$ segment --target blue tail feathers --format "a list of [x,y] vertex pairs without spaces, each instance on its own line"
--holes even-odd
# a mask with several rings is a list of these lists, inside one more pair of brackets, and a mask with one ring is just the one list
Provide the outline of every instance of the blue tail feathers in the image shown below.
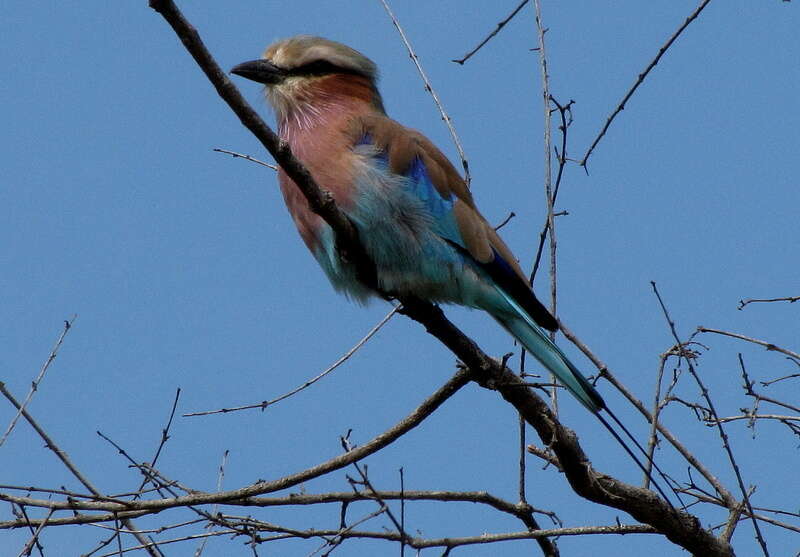
[[510,296],[505,293],[500,287],[496,289],[513,308],[518,315],[511,316],[505,313],[491,312],[493,317],[532,355],[546,368],[553,373],[564,386],[590,411],[595,414],[606,408],[605,402],[599,393],[574,365],[569,360],[561,350]]

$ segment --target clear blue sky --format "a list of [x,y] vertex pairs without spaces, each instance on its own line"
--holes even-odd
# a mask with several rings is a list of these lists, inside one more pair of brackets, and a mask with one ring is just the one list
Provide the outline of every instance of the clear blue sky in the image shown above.
[[[389,309],[381,302],[364,309],[336,296],[299,239],[282,204],[273,171],[211,151],[217,147],[268,157],[222,102],[163,20],[140,2],[7,3],[0,21],[2,143],[0,191],[0,358],[3,382],[22,399],[63,324],[75,312],[79,318],[31,406],[32,413],[101,489],[118,493],[139,487],[139,476],[95,431],[102,430],[142,462],[155,451],[176,387],[183,388],[179,413],[258,402],[285,392],[326,367],[366,332]],[[753,305],[737,311],[739,299],[800,295],[797,157],[800,122],[800,18],[796,1],[714,1],[670,50],[612,126],[590,161],[590,174],[569,166],[556,209],[570,212],[558,220],[560,316],[638,395],[649,402],[659,355],[673,343],[648,282],[656,280],[684,339],[699,324],[731,330],[798,350],[798,305]],[[474,195],[488,220],[499,223],[511,210],[518,216],[502,231],[524,266],[530,268],[544,211],[540,81],[533,16],[529,7],[464,67],[449,62],[472,48],[517,3],[397,2],[394,7],[461,136],[472,169]],[[230,450],[224,487],[233,488],[312,465],[340,453],[338,436],[353,428],[352,440],[362,444],[403,417],[453,373],[454,357],[412,322],[398,316],[347,364],[317,386],[267,411],[177,419],[158,468],[195,489],[214,490],[222,452]],[[293,2],[181,3],[223,68],[259,56],[266,43],[301,32],[346,42],[377,61],[386,108],[395,119],[426,134],[453,158],[450,138],[380,2]],[[568,154],[579,158],[637,75],[695,6],[695,0],[544,3],[552,92],[562,102],[576,100]],[[485,490],[514,501],[516,494],[516,416],[495,394],[470,385],[415,431],[368,461],[372,480],[380,489],[398,489],[397,468],[404,467],[407,489]],[[756,505],[797,510],[797,439],[777,424],[760,424],[755,440],[739,421],[728,426],[746,484],[757,484]],[[751,403],[743,397],[736,353],[741,352],[754,379],[765,380],[798,371],[787,359],[751,346],[708,334],[699,367],[723,416]],[[21,424],[0,451],[0,484],[79,487],[27,425]],[[517,530],[521,524],[478,507],[415,504],[408,507],[408,528],[431,538]],[[576,498],[557,473],[529,457],[528,493],[531,505],[557,511],[567,526],[612,524],[618,514]],[[562,396],[563,421],[577,431],[597,469],[636,482],[637,470],[584,410]],[[688,410],[674,406],[666,412],[666,421],[733,491],[736,486],[715,432],[694,422]],[[613,553],[683,555],[678,548],[652,535],[561,539],[564,555]],[[447,313],[489,352],[500,355],[515,347],[485,314],[453,309]],[[42,539],[49,555],[77,555],[106,533],[90,527],[49,528]],[[321,515],[272,511],[259,516],[297,526],[336,526],[339,514],[332,508]],[[772,556],[797,552],[797,536],[764,526]],[[599,384],[604,395],[640,434],[645,429],[607,383]],[[750,525],[741,524],[734,539],[739,555],[757,555]],[[348,490],[343,471],[304,487],[307,491]],[[529,555],[538,551],[529,540],[494,546],[495,555]],[[340,555],[380,554],[390,548],[354,541],[337,550]],[[664,469],[684,480],[686,467],[666,446],[659,455]],[[237,80],[246,97],[273,122],[256,84]],[[205,554],[247,554],[238,543],[215,539]],[[29,534],[4,531],[0,545],[19,552]],[[797,383],[785,382],[767,391],[797,404]],[[559,342],[589,375],[593,367],[561,336]],[[279,546],[281,554],[303,555],[318,543]],[[164,548],[169,556],[192,555],[194,542]],[[698,391],[684,378],[679,394],[695,402]],[[13,416],[9,404],[0,404],[0,428]],[[535,289],[546,299],[547,276],[540,274]],[[706,524],[724,521],[725,513],[703,514]],[[460,549],[458,555],[486,555],[484,547]],[[140,526],[179,520],[176,512]]]

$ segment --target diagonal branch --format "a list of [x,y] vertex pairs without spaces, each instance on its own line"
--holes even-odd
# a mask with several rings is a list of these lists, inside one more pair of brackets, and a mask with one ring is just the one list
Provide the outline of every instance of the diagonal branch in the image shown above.
[[[0,382],[0,391],[18,410],[44,441],[46,445],[62,462],[77,480],[87,488],[95,497],[102,498],[102,494],[78,469],[74,464],[66,452],[59,447],[15,398],[6,388],[4,383]],[[129,517],[121,520],[125,526],[131,530],[135,530],[135,526]],[[148,541],[138,532],[134,534],[139,542],[144,544]],[[147,550],[151,557],[159,557],[153,550]]]
[[0,440],[0,448],[13,430],[18,420],[30,402],[33,396],[52,362],[54,361],[66,335],[69,332],[78,316],[74,315],[71,320],[65,320],[63,329],[56,341],[40,371],[36,378],[32,381],[30,390],[25,399],[19,407],[17,412]]
[[198,505],[230,502],[240,504],[248,498],[284,490],[344,467],[363,459],[390,444],[401,436],[417,426],[447,400],[470,381],[469,372],[460,369],[457,373],[406,417],[395,425],[364,444],[357,447],[351,451],[328,460],[305,470],[271,481],[262,481],[246,487],[231,491],[210,493],[194,491],[182,496],[151,500],[127,501],[111,500],[93,492],[97,501],[77,501],[70,498],[66,501],[55,501],[51,499],[36,499],[28,497],[12,496],[0,492],[0,500],[13,502],[24,505],[59,510],[84,511],[102,511],[122,513],[144,511],[152,512],[191,505]]
[[452,122],[452,120],[445,110],[442,102],[433,87],[419,60],[419,59],[398,20],[394,14],[386,0],[380,0],[398,32],[425,85],[425,89],[430,93],[450,133],[459,156],[464,172],[464,178],[468,186],[470,185],[471,177],[467,158],[459,137]]
[[[693,364],[691,357],[685,354],[684,346],[677,333],[675,325],[658,290],[655,281],[651,281],[651,285],[681,355],[685,360],[690,373],[695,380],[705,401],[712,417],[716,419],[718,415],[707,388],[702,381]],[[726,453],[737,480],[743,498],[743,502],[747,509],[751,518],[755,534],[765,557],[769,557],[769,553],[753,511],[748,490],[745,488],[743,479],[728,438],[721,422],[717,420],[716,425]],[[741,510],[738,504],[729,507],[733,515],[741,515]]]
[[603,127],[596,137],[579,164],[586,169],[587,162],[597,145],[606,133],[612,122],[619,113],[624,109],[626,104],[650,72],[658,63],[665,53],[688,26],[693,21],[697,18],[704,8],[709,4],[711,0],[702,0],[700,4],[691,15],[690,14],[684,22],[659,50],[656,56],[649,64],[642,73],[639,74],[635,82],[612,113],[607,119]]
[[709,469],[680,442],[676,436],[659,421],[647,410],[639,399],[620,382],[604,362],[599,359],[563,322],[559,321],[559,328],[565,336],[570,341],[589,358],[599,371],[599,377],[605,377],[651,424],[655,424],[656,428],[664,437],[681,455],[695,469],[708,481],[727,504],[735,504],[733,495],[729,492]]
[[461,58],[450,60],[460,65],[464,65],[467,60],[475,54],[495,36],[499,33],[502,28],[513,19],[522,8],[527,4],[529,0],[522,0],[510,14],[506,18],[499,22],[497,24],[494,30],[487,35],[480,43]]
[[221,413],[228,413],[248,409],[257,409],[266,410],[268,407],[288,398],[309,387],[322,379],[348,360],[367,342],[398,312],[399,308],[395,307],[385,316],[363,337],[359,341],[332,364],[324,370],[288,392],[282,394],[270,400],[266,400],[259,403],[246,405],[235,407],[230,407],[214,410],[193,412],[183,414],[183,417],[187,417],[202,416]]

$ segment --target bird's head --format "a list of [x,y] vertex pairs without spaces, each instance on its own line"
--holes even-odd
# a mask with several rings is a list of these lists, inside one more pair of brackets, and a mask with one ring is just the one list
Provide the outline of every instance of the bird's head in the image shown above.
[[301,35],[278,41],[267,47],[261,59],[240,63],[230,71],[242,77],[264,84],[267,99],[275,110],[279,121],[285,121],[293,115],[316,114],[328,107],[336,107],[338,103],[366,102],[376,109],[383,111],[381,99],[377,89],[377,68],[372,61],[357,51],[345,45],[321,37]]

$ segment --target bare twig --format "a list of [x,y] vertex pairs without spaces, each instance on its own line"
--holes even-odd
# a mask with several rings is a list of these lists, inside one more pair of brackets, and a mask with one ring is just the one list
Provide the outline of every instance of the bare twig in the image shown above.
[[[171,524],[162,525],[152,528],[144,528],[137,530],[142,533],[158,533],[204,523],[206,519],[202,518],[196,518],[194,519]],[[107,526],[103,524],[92,524],[101,529],[117,529],[122,533],[133,533],[130,531],[123,528]]]
[[[33,428],[45,443],[47,448],[51,450],[62,462],[74,477],[90,491],[97,498],[105,498],[101,493],[76,467],[66,452],[59,448],[51,438],[13,396],[6,388],[4,383],[0,381],[0,391],[20,412],[25,419]],[[124,519],[123,522],[129,529],[135,529],[134,524],[128,519]],[[142,543],[146,543],[145,539],[137,535],[137,539]],[[150,551],[151,557],[158,557],[157,553]]]
[[[362,468],[356,461],[351,464],[356,470],[361,478],[359,482],[348,477],[352,486],[361,485],[367,488],[370,496],[374,498],[388,518],[391,520],[400,536],[401,552],[402,554],[409,534],[407,534],[402,523],[404,520],[397,519],[389,507],[380,496],[379,492],[374,488],[368,477],[366,465]],[[340,437],[341,444],[346,453],[352,451],[354,447],[350,444],[349,439],[350,432],[345,436]]]
[[[716,425],[726,453],[736,477],[744,503],[751,517],[755,535],[765,557],[770,556],[766,544],[757,521],[753,516],[753,511],[748,491],[745,487],[743,479],[731,447],[727,434],[718,419],[718,415],[712,401],[709,393],[695,369],[691,357],[686,357],[687,366],[691,374],[697,383],[710,412],[717,421]],[[667,322],[673,337],[679,348],[683,345],[677,333],[674,322],[671,318],[654,281],[651,281],[651,285]],[[728,506],[732,513],[738,514],[742,512],[737,505]]]
[[[617,525],[549,529],[493,534],[487,533],[476,536],[437,538],[410,538],[408,545],[417,550],[429,548],[444,548],[449,549],[472,545],[491,544],[497,542],[565,536],[652,534],[658,533],[651,527],[640,525]],[[326,539],[330,537],[373,539],[400,542],[400,534],[383,531],[378,532],[354,530],[315,529],[303,530],[292,529],[257,521],[249,521],[249,529],[278,532],[282,534],[266,538],[253,534],[255,543],[279,539],[296,538],[306,539],[314,537]],[[234,535],[242,533],[231,530],[201,534],[189,535],[148,545],[148,547],[197,539],[205,536]],[[127,552],[141,549],[146,546],[136,546],[123,550]],[[98,557],[113,557],[117,553],[108,553]]]
[[[455,492],[450,491],[402,490],[400,491],[377,491],[381,498],[385,500],[444,502],[463,502],[473,504],[481,504],[525,521],[525,516],[531,513],[544,514],[561,526],[559,519],[552,511],[534,508],[527,504],[513,503],[482,491]],[[226,503],[260,508],[304,506],[361,502],[375,499],[365,492],[346,491],[314,494],[308,493],[295,493],[281,497],[252,497]],[[81,524],[94,520],[98,522],[110,521],[114,519],[114,515],[110,513],[105,515],[79,515],[50,520],[49,524]],[[51,508],[46,500],[37,500],[24,497],[5,499],[16,503],[27,505],[33,501],[33,506]],[[27,525],[27,521],[0,522],[0,529],[18,528]],[[185,521],[172,527],[160,527],[150,532],[154,532],[195,523],[199,520]],[[36,525],[40,524],[40,519],[34,519],[29,522]]]
[[[556,99],[551,96],[550,100],[555,106],[559,114],[561,122],[558,129],[561,133],[561,150],[555,149],[555,153],[558,161],[558,170],[552,196],[552,204],[554,207],[559,192],[562,179],[567,160],[566,154],[567,146],[567,131],[572,122],[571,108],[575,101],[571,100],[565,105],[561,105]],[[539,235],[539,242],[537,250],[529,280],[530,284],[533,284],[541,259],[543,253],[544,243],[546,239],[550,228],[551,214],[548,212]],[[568,215],[568,211],[561,211],[552,213],[552,217]]]
[[655,423],[658,430],[661,434],[682,456],[692,467],[698,471],[723,499],[733,505],[735,500],[732,494],[722,485],[714,474],[694,455],[686,447],[664,424],[654,419],[652,415],[641,402],[616,376],[605,363],[596,356],[563,322],[559,320],[559,329],[565,336],[569,340],[589,358],[600,372],[600,376],[605,378],[651,423]]
[[[239,533],[234,530],[221,530],[212,532],[187,535],[171,539],[157,541],[149,540],[151,541],[140,542],[140,545],[128,547],[122,550],[123,554],[144,549],[149,552],[159,551],[158,555],[163,555],[159,549],[160,546],[212,537],[216,537],[226,535],[235,535]],[[106,553],[96,556],[98,557],[114,557],[120,554],[119,550],[114,552]]]
[[512,210],[505,219],[500,223],[496,226],[494,227],[495,231],[498,231],[511,221],[511,219],[515,217],[516,215]]
[[529,0],[522,0],[518,6],[504,19],[496,24],[496,28],[475,47],[460,59],[453,59],[452,62],[462,65],[475,54],[495,36],[499,33],[499,32],[510,20],[514,18],[521,9],[527,4]]
[[[405,531],[405,490],[404,471],[403,467],[400,467],[399,470],[400,490],[401,494],[400,503],[400,531],[403,532]],[[404,557],[405,541],[405,537],[401,542],[400,552],[400,556]]]
[[552,452],[538,447],[534,445],[528,445],[526,448],[527,452],[536,456],[545,461],[548,464],[545,464],[545,469],[549,465],[553,465],[561,472],[561,467],[556,456]]
[[683,23],[659,50],[656,56],[649,64],[642,73],[639,74],[635,82],[612,113],[607,119],[604,126],[596,137],[579,164],[586,169],[588,159],[597,145],[604,136],[615,117],[624,109],[626,104],[653,68],[657,65],[661,58],[688,26],[693,21],[697,18],[704,8],[709,4],[711,0],[702,0],[698,6],[686,19]]
[[714,425],[719,423],[723,423],[741,420],[766,420],[791,421],[800,422],[800,416],[781,415],[773,414],[744,414],[746,415],[741,415],[725,417],[711,418],[703,420],[709,425]]
[[449,130],[457,151],[464,171],[464,179],[469,187],[471,180],[468,161],[459,137],[453,125],[452,120],[445,110],[443,105],[438,95],[434,89],[421,64],[418,57],[405,34],[397,19],[386,0],[380,0],[394,25],[398,31],[405,46],[425,85],[425,90],[430,93],[440,113],[442,118]]
[[47,515],[41,521],[29,540],[18,554],[18,557],[24,557],[30,555],[30,554],[35,544],[36,545],[41,555],[43,554],[41,547],[39,545],[39,536],[41,532],[47,524],[55,510],[50,509]]
[[[155,468],[157,462],[163,448],[169,438],[169,431],[171,427],[181,393],[181,389],[177,388],[169,416],[166,426],[162,430],[162,436],[155,454],[153,458],[150,462],[150,467]],[[148,481],[145,477],[139,488],[140,492],[144,488]]]
[[657,425],[659,421],[659,416],[661,408],[661,387],[665,365],[670,353],[668,352],[661,355],[660,362],[655,383],[655,390],[653,400],[651,427],[648,439],[646,454],[645,469],[643,481],[643,487],[649,487],[650,479],[654,457],[655,448],[658,442],[658,432]]
[[44,441],[47,448],[53,452],[79,482],[85,486],[94,496],[100,497],[101,493],[94,486],[76,467],[66,452],[59,448],[58,446],[33,418],[21,405],[7,389],[4,382],[0,382],[0,391],[14,407],[18,409],[23,416]]
[[[350,524],[349,526],[342,525],[336,534],[328,540],[325,535],[326,540],[324,544],[315,550],[309,553],[307,557],[312,557],[327,547],[329,549],[322,556],[326,557],[348,537],[347,534],[353,532],[356,527],[384,513],[386,508],[380,507]],[[401,553],[404,546],[404,537],[401,543]]]
[[282,395],[273,399],[259,403],[230,408],[224,408],[216,410],[195,412],[183,414],[184,417],[198,416],[230,412],[248,409],[253,409],[257,408],[263,410],[274,404],[292,396],[317,382],[345,362],[359,349],[379,331],[398,311],[400,307],[395,307],[385,316],[361,339],[351,348],[330,366],[314,377],[308,380],[301,385]]
[[0,500],[9,500],[18,501],[25,505],[76,511],[87,510],[102,511],[122,513],[141,510],[158,511],[179,507],[235,501],[239,502],[246,498],[287,489],[328,473],[345,467],[372,454],[386,446],[417,426],[446,401],[470,381],[468,371],[460,370],[437,390],[401,421],[363,445],[354,448],[351,452],[339,455],[310,468],[270,481],[260,481],[250,486],[226,492],[214,493],[193,491],[183,496],[145,501],[110,501],[105,498],[96,502],[39,500],[25,497],[10,496],[0,492]]
[[[724,529],[720,537],[726,541],[730,542],[736,527],[746,507],[744,503],[740,503],[730,512]],[[752,486],[748,492],[748,499],[756,489]]]
[[800,298],[800,296],[795,296],[793,297],[786,297],[766,299],[754,299],[740,300],[739,303],[738,309],[741,310],[749,304],[754,303],[760,303],[779,302],[783,301],[791,303],[797,302]]
[[[789,375],[766,381],[760,381],[762,386],[767,387],[778,382],[786,380],[800,377],[800,374],[789,374]],[[800,366],[800,362],[786,358],[789,359]]]
[[[774,525],[787,530],[800,533],[800,527],[795,525],[783,522],[762,514],[756,514],[751,516],[760,521]],[[698,499],[698,501],[715,505],[725,507],[725,504],[716,498],[709,496],[705,494],[687,490],[686,493]],[[752,507],[756,510],[763,510],[767,512],[779,512],[782,514],[788,514],[792,516],[797,516],[796,513],[788,513],[769,509],[765,509],[758,507]],[[746,518],[751,518],[746,509],[741,514]]]
[[[227,461],[229,451],[225,449],[219,469],[217,484],[217,491],[221,493],[223,485],[225,473],[225,468]],[[200,557],[202,554],[209,538],[205,537],[198,546],[193,557]],[[218,511],[218,505],[215,504],[211,512],[212,515],[217,515]],[[209,524],[209,531],[213,531],[215,524]]]
[[0,440],[0,448],[4,443],[13,430],[17,422],[23,411],[28,405],[52,362],[54,361],[66,335],[69,332],[78,316],[74,314],[71,320],[64,320],[64,326],[53,347],[48,357],[41,368],[39,373],[36,378],[32,381],[30,389],[26,397]]
[[[544,122],[543,126],[544,176],[544,185],[547,213],[547,227],[550,231],[550,251],[551,259],[550,263],[551,279],[551,311],[555,317],[556,294],[555,259],[556,244],[553,215],[554,209],[554,199],[552,183],[551,146],[551,116],[552,112],[550,108],[551,96],[549,88],[549,81],[548,64],[545,45],[545,29],[542,22],[540,0],[534,0],[536,30],[537,30],[539,62],[543,105],[543,116]],[[531,275],[535,277],[536,267],[535,265]]]
[[236,152],[220,148],[214,148],[213,151],[231,155],[234,158],[242,158],[249,161],[269,168],[276,171],[279,169],[276,165],[264,162],[249,155],[243,154]]
[[739,334],[716,329],[707,328],[702,326],[698,326],[696,331],[703,333],[712,333],[732,337],[763,346],[769,351],[776,351],[787,355],[796,360],[800,361],[800,354],[780,347],[771,343]]
[[[542,21],[540,0],[534,0],[536,32],[537,31],[539,63],[541,78],[542,105],[544,121],[543,125],[544,177],[544,191],[546,199],[547,225],[549,232],[549,247],[550,259],[549,263],[550,287],[550,311],[553,316],[557,317],[557,245],[554,214],[554,207],[555,199],[552,184],[551,145],[551,119],[548,63],[545,45],[545,30]],[[550,390],[550,395],[554,412],[558,415],[558,391],[555,387]],[[531,274],[531,286],[536,269],[535,266]],[[551,332],[550,337],[552,341],[555,337],[555,333]],[[555,377],[551,373],[551,378],[555,383]]]
[[[800,413],[800,406],[793,405],[783,401],[767,396],[755,391],[753,387],[754,383],[750,380],[745,367],[743,358],[740,352],[738,356],[743,377],[745,394],[754,398],[753,413],[756,411],[761,401],[765,402],[786,408],[795,412]],[[766,387],[775,381],[769,382],[761,382],[762,386]]]

